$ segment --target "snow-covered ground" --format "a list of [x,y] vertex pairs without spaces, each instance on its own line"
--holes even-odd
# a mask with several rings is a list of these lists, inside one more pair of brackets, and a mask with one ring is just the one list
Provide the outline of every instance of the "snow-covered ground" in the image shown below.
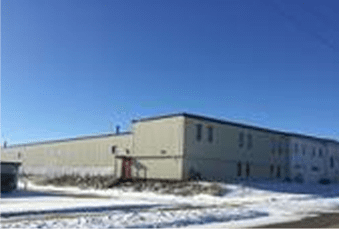
[[[26,187],[29,191],[20,190],[10,194],[2,194],[1,199],[1,227],[6,228],[10,227],[47,228],[73,228],[156,227],[242,227],[259,226],[267,224],[297,220],[323,212],[339,212],[339,184],[328,185],[308,184],[282,183],[265,181],[253,182],[242,184],[229,184],[219,183],[227,192],[222,196],[213,196],[204,194],[189,196],[180,196],[164,194],[158,194],[151,192],[138,192],[119,189],[100,190],[90,189],[83,190],[71,187],[36,186],[29,182]],[[206,182],[200,183],[204,185],[210,185]],[[20,187],[25,187],[21,182]]]

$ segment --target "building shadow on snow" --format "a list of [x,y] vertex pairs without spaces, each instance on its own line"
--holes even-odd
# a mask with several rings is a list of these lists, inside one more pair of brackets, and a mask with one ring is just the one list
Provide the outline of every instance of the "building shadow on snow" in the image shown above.
[[290,182],[276,181],[261,179],[259,180],[246,180],[238,181],[238,183],[248,187],[269,191],[287,193],[298,194],[315,195],[320,197],[327,198],[339,197],[339,184],[337,183],[328,184],[310,183],[302,183]]

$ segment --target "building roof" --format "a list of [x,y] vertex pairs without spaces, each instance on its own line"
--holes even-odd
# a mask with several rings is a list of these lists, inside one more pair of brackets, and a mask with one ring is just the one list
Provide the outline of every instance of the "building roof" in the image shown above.
[[9,165],[20,166],[22,163],[23,162],[17,161],[1,161],[1,165]]
[[7,146],[6,148],[23,147],[29,146],[46,144],[57,143],[73,141],[80,140],[92,139],[99,138],[103,138],[107,137],[116,136],[126,135],[133,134],[130,132],[122,132],[118,134],[112,133],[96,135],[84,136],[69,138],[53,140],[44,141],[28,143],[20,144],[15,144]]
[[276,130],[260,127],[244,124],[229,121],[213,118],[200,115],[186,113],[184,112],[182,113],[178,113],[163,115],[144,118],[139,119],[131,121],[134,123],[140,122],[151,121],[168,118],[179,117],[184,117],[191,118],[203,121],[207,121],[222,124],[233,126],[260,131],[291,137],[305,138],[308,139],[313,140],[320,141],[323,143],[330,143],[339,144],[339,142],[335,140],[331,139],[327,139],[318,137],[295,133],[288,132]]

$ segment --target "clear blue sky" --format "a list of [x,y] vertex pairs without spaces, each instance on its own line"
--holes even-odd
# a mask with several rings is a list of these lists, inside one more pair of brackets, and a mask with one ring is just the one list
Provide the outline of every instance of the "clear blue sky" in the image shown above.
[[79,0],[1,0],[1,126],[2,140],[7,139],[10,144],[101,133],[109,131],[110,121],[115,125],[121,125],[123,131],[128,129],[131,119],[175,112],[187,112],[280,130],[331,138],[339,140],[339,16],[337,12],[339,1],[283,0],[223,0],[219,1],[177,0],[128,1],[124,0],[95,1]]

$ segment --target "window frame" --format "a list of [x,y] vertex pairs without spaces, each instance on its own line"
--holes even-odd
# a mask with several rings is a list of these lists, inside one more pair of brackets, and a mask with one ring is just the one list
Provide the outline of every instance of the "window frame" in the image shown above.
[[294,151],[295,155],[298,155],[299,151],[299,147],[298,143],[295,143],[295,146]]
[[244,132],[240,132],[238,137],[239,137],[238,141],[239,145],[238,143],[239,148],[243,148],[244,144],[244,140],[245,136],[244,137]]
[[111,153],[114,154],[116,153],[117,146],[115,145],[111,147]]
[[213,141],[213,129],[215,129],[211,126],[209,126],[208,128],[207,126],[208,132],[208,140],[211,144]]
[[319,148],[318,152],[318,156],[319,158],[323,157],[323,152],[321,148]]
[[332,170],[335,166],[334,165],[334,159],[333,154],[330,158],[330,167]]
[[251,133],[248,133],[247,136],[247,149],[252,149],[253,147],[253,137]]
[[196,124],[196,132],[197,130],[196,135],[196,139],[199,143],[202,139],[202,124]]
[[240,161],[237,163],[237,176],[240,177],[242,176],[242,165]]

